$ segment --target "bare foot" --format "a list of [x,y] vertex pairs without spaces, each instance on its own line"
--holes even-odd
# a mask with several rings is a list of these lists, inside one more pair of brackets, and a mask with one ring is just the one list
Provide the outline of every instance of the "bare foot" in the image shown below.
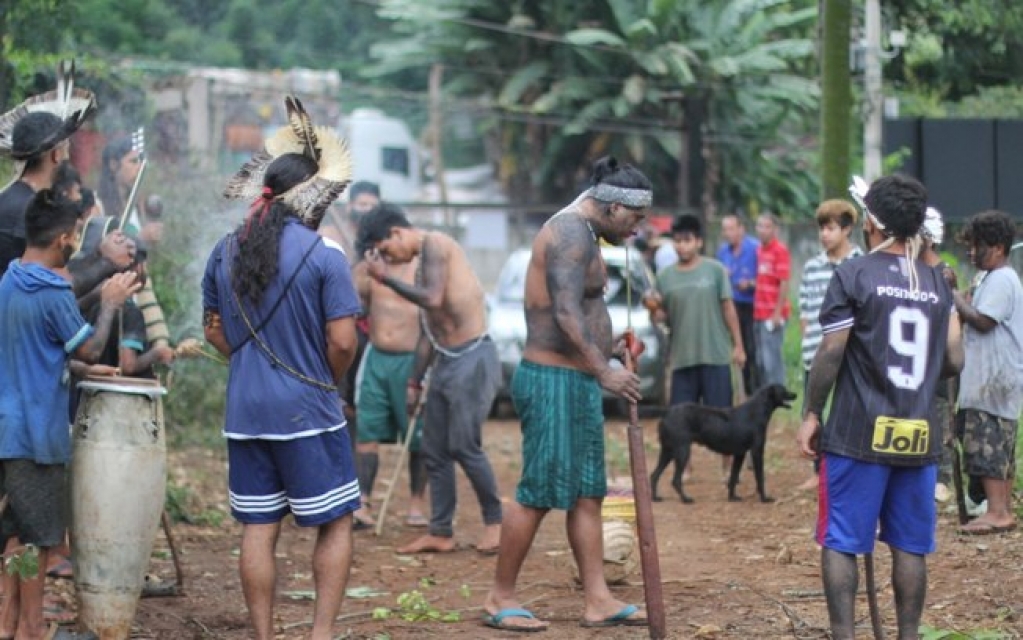
[[797,487],[797,491],[810,491],[817,490],[819,485],[819,478],[817,475],[813,475]]
[[396,552],[400,554],[408,554],[438,552],[450,552],[455,550],[455,543],[453,537],[445,537],[430,535],[425,535],[418,538],[412,542],[402,547],[397,548]]
[[475,547],[478,552],[488,555],[496,554],[499,550],[501,526],[500,524],[495,524],[486,526],[483,534],[476,543]]
[[989,535],[1014,531],[1016,528],[1016,523],[1010,516],[1005,519],[998,519],[990,518],[986,515],[977,518],[959,529],[959,533],[963,535]]
[[534,630],[539,631],[549,628],[549,623],[536,618],[515,599],[496,598],[491,591],[484,604],[485,613],[484,622],[489,627],[514,631],[519,630]]

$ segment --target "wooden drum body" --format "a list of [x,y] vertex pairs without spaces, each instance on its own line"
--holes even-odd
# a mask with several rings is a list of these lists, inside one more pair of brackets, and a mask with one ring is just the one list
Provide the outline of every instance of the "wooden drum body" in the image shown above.
[[80,602],[79,621],[103,640],[124,640],[128,638],[141,592],[165,498],[166,452],[162,400],[166,390],[149,379],[116,378],[90,379],[78,384],[82,393],[72,435],[71,490],[71,532],[74,579]]

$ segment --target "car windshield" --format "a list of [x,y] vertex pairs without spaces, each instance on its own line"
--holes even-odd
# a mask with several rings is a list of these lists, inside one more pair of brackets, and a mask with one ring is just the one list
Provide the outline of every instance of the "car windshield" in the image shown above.
[[[608,280],[604,298],[608,305],[626,306],[630,294],[632,306],[639,305],[641,297],[651,285],[649,273],[636,253],[630,253],[628,277],[631,290],[626,285],[626,252],[620,249],[606,248],[602,251],[608,274]],[[520,251],[512,254],[502,270],[497,285],[497,298],[502,302],[523,302],[526,276],[530,253]]]

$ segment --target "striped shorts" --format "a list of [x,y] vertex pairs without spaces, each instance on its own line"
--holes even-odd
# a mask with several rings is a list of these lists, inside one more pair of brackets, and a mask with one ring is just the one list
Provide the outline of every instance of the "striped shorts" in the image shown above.
[[540,365],[523,360],[516,369],[512,383],[511,395],[522,424],[523,471],[515,499],[521,504],[533,508],[571,510],[579,498],[603,498],[607,492],[604,453],[604,424],[601,388],[594,377],[572,369]]
[[244,524],[267,524],[279,522],[290,512],[299,526],[318,526],[332,521],[358,509],[360,505],[360,495],[348,429],[342,428],[292,440],[228,439],[230,505],[233,518]]

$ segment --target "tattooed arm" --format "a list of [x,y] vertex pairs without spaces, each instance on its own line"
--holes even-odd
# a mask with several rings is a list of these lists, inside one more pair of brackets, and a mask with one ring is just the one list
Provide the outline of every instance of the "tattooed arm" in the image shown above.
[[[615,394],[636,401],[640,399],[637,376],[625,369],[612,369],[601,346],[611,337],[595,335],[601,331],[595,320],[587,317],[584,308],[588,285],[587,281],[588,269],[594,260],[599,260],[599,249],[585,224],[562,224],[553,240],[543,249],[546,263],[546,286],[551,302],[554,323],[564,339],[567,352],[579,354],[583,369],[597,378],[602,387]],[[602,293],[603,281],[589,294],[595,296],[593,304],[603,304]]]
[[410,284],[388,275],[379,276],[379,281],[392,289],[404,298],[421,307],[431,311],[439,309],[443,303],[445,289],[447,285],[449,276],[448,269],[448,252],[443,249],[431,233],[425,233],[423,239],[420,259],[422,276],[420,282],[421,286]]
[[820,428],[819,420],[829,394],[837,378],[844,356],[846,345],[852,329],[846,329],[825,334],[813,360],[809,374],[807,396],[805,400],[803,422],[797,434],[797,442],[801,453],[808,457],[816,457]]

